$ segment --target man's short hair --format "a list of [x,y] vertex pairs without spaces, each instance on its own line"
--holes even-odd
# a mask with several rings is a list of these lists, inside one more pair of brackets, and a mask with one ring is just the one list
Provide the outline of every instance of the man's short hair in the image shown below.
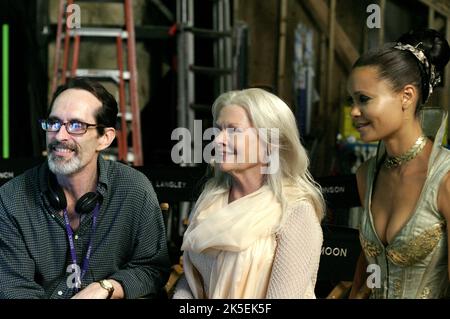
[[97,130],[100,135],[104,135],[104,127],[116,127],[118,110],[118,106],[116,101],[112,94],[107,91],[104,86],[97,82],[85,78],[81,78],[76,78],[68,79],[67,83],[59,86],[54,93],[51,101],[48,114],[50,113],[56,98],[63,92],[68,89],[78,89],[87,91],[94,95],[102,104],[100,109],[94,115],[96,120],[96,124],[105,126],[103,127],[97,127]]

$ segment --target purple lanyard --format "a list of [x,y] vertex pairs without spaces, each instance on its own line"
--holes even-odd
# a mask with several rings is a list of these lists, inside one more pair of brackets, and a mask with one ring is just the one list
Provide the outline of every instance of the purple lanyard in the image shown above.
[[[81,274],[80,281],[82,280],[89,266],[89,262],[92,249],[92,243],[94,235],[96,228],[97,220],[99,209],[99,203],[97,203],[93,212],[92,227],[89,241],[88,248],[86,255],[83,261]],[[75,248],[73,238],[73,230],[71,228],[66,208],[63,212],[65,222],[66,230],[69,242],[71,256],[72,260],[72,264],[77,264],[77,260]],[[76,291],[79,290],[75,287]]]

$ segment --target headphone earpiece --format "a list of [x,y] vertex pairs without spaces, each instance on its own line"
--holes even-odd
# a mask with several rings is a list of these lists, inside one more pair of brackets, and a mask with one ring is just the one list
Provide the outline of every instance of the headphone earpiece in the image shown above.
[[49,172],[48,177],[48,194],[47,198],[51,205],[53,207],[58,210],[61,210],[66,208],[67,207],[67,203],[64,192],[57,182],[56,177],[53,173]]
[[[56,177],[53,173],[49,172],[48,181],[48,189],[47,198],[49,202],[52,207],[58,210],[62,210],[67,208],[67,201],[63,190],[57,182]],[[88,192],[78,199],[75,206],[75,211],[79,214],[86,214],[92,212],[97,204],[97,203],[102,204],[102,196],[95,192]]]
[[98,203],[100,203],[101,196],[98,193],[94,192],[89,192],[85,194],[80,198],[79,198],[75,206],[75,211],[79,214],[87,214],[93,211],[97,204]]

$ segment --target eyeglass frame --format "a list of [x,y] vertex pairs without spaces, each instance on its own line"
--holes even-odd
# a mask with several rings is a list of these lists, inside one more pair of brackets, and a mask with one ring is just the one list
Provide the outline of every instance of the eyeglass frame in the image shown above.
[[[64,122],[58,119],[54,119],[54,121],[60,123],[60,128],[57,130],[53,131],[44,129],[42,125],[44,125],[42,124],[51,120],[52,119],[48,118],[46,119],[42,119],[38,120],[39,124],[40,124],[42,129],[46,132],[55,133],[59,132],[63,125],[64,126],[65,126],[67,133],[73,135],[82,135],[86,134],[88,129],[92,127],[97,128],[97,127],[101,127],[105,128],[107,126],[100,124],[94,124],[88,123],[78,120],[72,120]],[[80,133],[69,132],[67,125],[71,123],[72,122],[78,122],[78,123],[86,125],[84,132]]]

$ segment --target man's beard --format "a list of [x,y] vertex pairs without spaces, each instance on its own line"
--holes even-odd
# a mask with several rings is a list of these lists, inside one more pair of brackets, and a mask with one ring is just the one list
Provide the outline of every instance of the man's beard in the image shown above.
[[[75,145],[70,145],[65,143],[55,142],[48,144],[48,163],[50,171],[55,174],[68,175],[75,173],[81,169],[81,158],[77,155],[79,155],[78,147]],[[58,146],[63,146],[68,147],[74,150],[74,155],[71,159],[67,160],[65,158],[54,155],[53,148]]]

